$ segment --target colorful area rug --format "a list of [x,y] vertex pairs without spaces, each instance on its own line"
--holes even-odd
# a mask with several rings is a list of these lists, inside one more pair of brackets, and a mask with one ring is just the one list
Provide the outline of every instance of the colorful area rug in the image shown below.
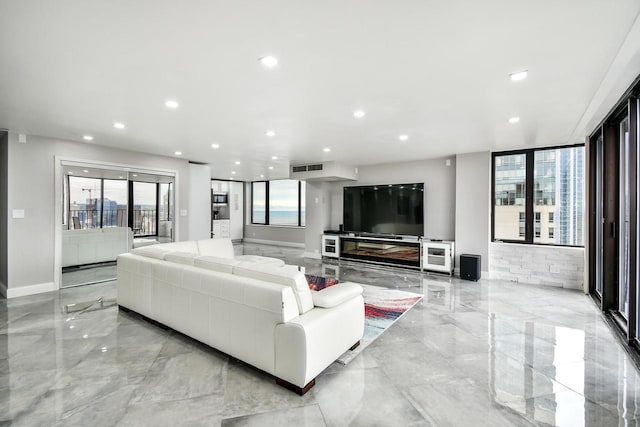
[[[363,350],[377,338],[403,315],[421,300],[422,296],[413,293],[367,285],[362,285],[364,290],[363,295],[365,306],[365,327],[364,334],[359,347],[352,351],[345,352],[337,361],[342,364],[347,364],[352,360]],[[315,290],[321,290],[340,282],[336,279],[310,275],[306,276],[310,289]]]

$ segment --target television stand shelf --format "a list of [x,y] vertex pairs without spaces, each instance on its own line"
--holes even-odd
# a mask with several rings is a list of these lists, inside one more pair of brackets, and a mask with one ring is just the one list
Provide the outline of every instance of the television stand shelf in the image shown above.
[[368,262],[385,265],[399,266],[441,272],[452,275],[454,265],[454,242],[448,241],[433,241],[418,238],[408,239],[397,236],[385,237],[356,236],[347,234],[338,235],[334,234],[324,234],[322,238],[322,257]]
[[376,238],[370,237],[340,236],[340,250],[339,255],[340,259],[344,259],[365,261],[391,265],[398,265],[421,269],[421,243],[419,239],[413,240],[403,240],[392,238]]

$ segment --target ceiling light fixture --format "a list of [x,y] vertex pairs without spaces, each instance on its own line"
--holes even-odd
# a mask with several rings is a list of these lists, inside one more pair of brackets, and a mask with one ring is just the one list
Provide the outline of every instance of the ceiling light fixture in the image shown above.
[[70,175],[73,175],[75,173],[72,171],[68,171],[69,176]]
[[83,138],[84,140],[91,141],[94,139],[92,136],[88,135],[84,135]]
[[528,72],[527,70],[522,70],[524,71],[515,72],[510,74],[510,77],[511,81],[519,81],[523,80],[527,78]]
[[275,168],[273,166],[269,166],[268,168],[269,170],[273,170]]
[[272,156],[272,160],[276,160],[279,158],[276,156]]
[[276,134],[273,130],[269,130],[265,132],[266,136],[270,137],[274,137]]
[[126,127],[125,124],[124,124],[120,122],[115,122],[114,124],[113,122],[113,127],[119,129],[124,129]]
[[260,178],[264,178],[266,176],[262,174],[261,173]]
[[119,176],[119,179],[124,179],[124,177],[123,176]]
[[236,173],[236,171],[232,171],[231,174],[235,175]]
[[174,155],[175,154],[177,156],[181,156],[182,154],[182,152],[180,151],[175,151]]
[[87,169],[83,170],[84,173],[89,173],[89,170],[85,170]]
[[512,117],[508,119],[509,123],[514,124],[519,122],[520,120],[520,118],[518,117]]
[[327,147],[328,148],[324,148],[323,150],[326,154],[327,153],[331,151],[331,149]]
[[399,135],[398,139],[401,141],[407,141],[409,138],[409,136],[405,134],[401,134],[403,135]]
[[367,114],[362,110],[356,110],[353,114],[354,117],[357,118],[362,118]]
[[268,68],[273,68],[278,65],[278,59],[272,56],[265,56],[260,58],[259,59],[259,60],[262,64]]
[[139,175],[135,174],[132,174],[133,177],[137,177]]
[[211,146],[213,149],[217,149],[221,146],[220,145],[216,143],[212,143],[214,144],[211,144]]
[[235,165],[240,165],[240,161],[235,161]]
[[179,103],[177,101],[173,100],[168,100],[165,102],[165,106],[168,108],[175,109],[179,107]]

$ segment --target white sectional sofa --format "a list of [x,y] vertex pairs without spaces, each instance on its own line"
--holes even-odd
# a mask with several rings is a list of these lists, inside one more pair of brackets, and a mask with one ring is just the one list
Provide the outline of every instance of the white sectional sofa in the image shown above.
[[364,305],[361,285],[345,282],[317,292],[310,290],[303,273],[277,259],[252,256],[234,257],[231,239],[213,239],[207,240],[162,244],[135,249],[130,253],[118,256],[118,303],[120,307],[135,312],[187,335],[258,368],[276,377],[276,382],[302,395],[315,384],[315,377],[346,351],[357,347],[364,331]]

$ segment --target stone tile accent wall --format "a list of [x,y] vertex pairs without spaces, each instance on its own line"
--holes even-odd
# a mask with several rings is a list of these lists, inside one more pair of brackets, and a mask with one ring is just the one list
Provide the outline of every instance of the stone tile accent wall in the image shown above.
[[489,263],[491,278],[530,284],[536,284],[582,290],[584,279],[584,248],[526,245],[502,243],[490,243],[490,263]]

